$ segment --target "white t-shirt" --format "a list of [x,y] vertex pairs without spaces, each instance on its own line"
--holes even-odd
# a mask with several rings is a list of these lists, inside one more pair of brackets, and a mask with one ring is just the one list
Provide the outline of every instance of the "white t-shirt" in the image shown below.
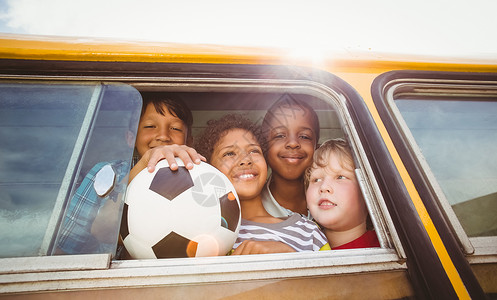
[[[274,217],[281,218],[287,217],[292,215],[296,213],[280,205],[275,199],[272,194],[270,190],[269,185],[271,181],[271,176],[270,176],[261,192],[262,203],[267,212]],[[307,218],[312,220],[312,216],[308,210]]]

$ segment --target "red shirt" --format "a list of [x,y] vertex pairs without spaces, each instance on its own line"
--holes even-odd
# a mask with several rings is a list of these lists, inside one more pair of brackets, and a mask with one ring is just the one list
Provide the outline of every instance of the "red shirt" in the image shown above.
[[374,230],[369,230],[371,231],[368,231],[358,238],[352,241],[342,245],[332,248],[332,250],[343,249],[366,248],[376,247],[380,247],[380,245],[378,239]]

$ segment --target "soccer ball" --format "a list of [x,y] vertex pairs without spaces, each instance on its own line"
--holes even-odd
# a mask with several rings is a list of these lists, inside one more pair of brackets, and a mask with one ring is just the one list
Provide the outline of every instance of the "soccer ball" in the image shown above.
[[231,250],[238,234],[241,219],[239,199],[233,186],[226,176],[214,167],[204,162],[194,166],[192,170],[187,170],[180,159],[176,159],[179,167],[177,171],[171,171],[166,160],[159,161],[153,173],[149,173],[146,169],[140,172],[132,181],[128,187],[125,200],[121,230],[124,246],[131,256],[136,259],[157,258],[195,257],[225,255]]

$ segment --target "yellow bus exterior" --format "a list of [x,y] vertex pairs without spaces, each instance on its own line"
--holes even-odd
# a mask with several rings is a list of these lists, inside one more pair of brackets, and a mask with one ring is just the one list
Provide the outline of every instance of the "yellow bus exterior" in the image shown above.
[[[475,275],[479,282],[479,286],[468,287],[468,278],[462,278],[459,271],[447,249],[430,212],[428,211],[389,131],[385,125],[371,94],[373,82],[380,74],[400,70],[408,70],[449,73],[454,72],[465,72],[497,75],[497,61],[464,60],[409,56],[390,56],[372,53],[326,53],[320,61],[293,56],[285,49],[277,49],[160,43],[101,40],[78,38],[46,37],[9,35],[1,35],[0,40],[0,77],[9,80],[34,80],[38,77],[61,80],[67,75],[48,74],[25,68],[16,69],[16,63],[29,61],[46,62],[110,63],[179,64],[266,66],[289,66],[297,68],[310,68],[333,74],[353,87],[363,100],[367,108],[409,195],[410,199],[438,257],[455,294],[459,299],[471,299],[485,294],[496,295],[496,255],[490,254],[486,256],[487,266],[493,265],[478,273],[479,266],[475,267]],[[94,288],[84,282],[81,290],[72,286],[67,290],[63,287],[52,291],[35,290],[22,292],[9,292],[11,287],[17,285],[16,281],[22,281],[22,276],[37,276],[35,272],[27,272],[9,275],[16,280],[10,281],[8,273],[0,276],[0,293],[4,290],[0,296],[14,299],[28,297],[30,299],[49,295],[53,297],[83,297],[102,295],[118,298],[126,298],[131,295],[135,296],[156,297],[157,293],[180,298],[186,291],[190,295],[213,295],[206,298],[229,297],[219,293],[218,289],[236,289],[236,283],[186,284],[172,284],[161,287],[160,282],[128,289]],[[242,298],[262,297],[268,292],[278,298],[292,298],[315,297],[338,298],[340,286],[337,281],[332,281],[324,274],[316,276],[291,278],[284,283],[264,272],[260,272],[260,278],[245,283],[244,292],[233,293],[233,297]],[[366,295],[368,288],[388,289],[388,282],[395,273],[383,274],[367,273]],[[417,283],[407,288],[407,295],[392,294],[392,298],[413,297],[425,298],[426,294],[418,294]],[[356,289],[361,289],[362,279],[357,282],[353,280],[346,285],[357,284]],[[328,285],[329,295],[324,295],[324,287]],[[108,75],[112,80],[119,81],[116,76]],[[302,287],[304,294],[299,295],[297,290]],[[113,264],[118,265],[118,262],[109,262],[111,270]],[[354,274],[341,275],[350,279]],[[388,292],[383,292],[382,297],[388,298]],[[275,285],[278,295],[270,286]],[[104,79],[107,77],[99,74],[98,78]],[[403,281],[410,277],[403,274]],[[476,281],[472,281],[469,285],[474,285]],[[257,271],[252,276],[257,278]],[[60,279],[66,276],[61,273]]]

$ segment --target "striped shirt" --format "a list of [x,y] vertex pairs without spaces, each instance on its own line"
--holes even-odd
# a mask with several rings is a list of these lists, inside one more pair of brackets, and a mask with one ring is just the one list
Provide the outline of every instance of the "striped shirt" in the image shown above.
[[319,251],[327,242],[325,235],[321,232],[316,224],[299,214],[294,214],[278,223],[264,223],[254,222],[242,219],[238,237],[233,247],[235,250],[244,240],[265,241],[277,241],[282,242],[294,248],[297,252],[306,251]]

